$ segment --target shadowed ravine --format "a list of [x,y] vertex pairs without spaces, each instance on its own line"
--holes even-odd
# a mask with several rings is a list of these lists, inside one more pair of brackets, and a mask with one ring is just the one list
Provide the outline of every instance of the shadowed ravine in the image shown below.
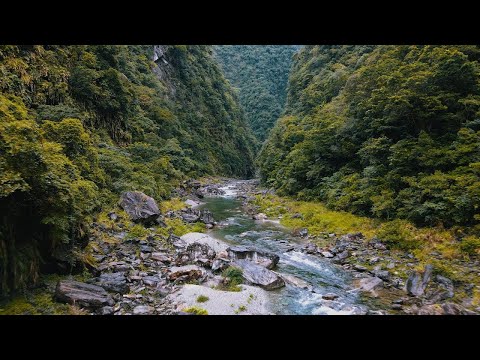
[[[274,221],[254,220],[242,211],[241,201],[236,200],[235,182],[224,189],[227,193],[221,197],[203,198],[205,204],[200,207],[210,210],[221,226],[211,230],[210,235],[233,245],[248,245],[280,255],[280,260],[275,270],[280,274],[292,275],[305,281],[310,285],[309,289],[303,289],[287,283],[286,287],[268,292],[270,302],[268,306],[270,312],[277,314],[361,314],[367,313],[367,307],[362,304],[357,292],[350,285],[352,279],[349,273],[327,260],[293,250],[293,246],[302,244],[304,240],[291,236],[290,231]],[[339,296],[336,300],[323,300],[322,295],[333,293]]]

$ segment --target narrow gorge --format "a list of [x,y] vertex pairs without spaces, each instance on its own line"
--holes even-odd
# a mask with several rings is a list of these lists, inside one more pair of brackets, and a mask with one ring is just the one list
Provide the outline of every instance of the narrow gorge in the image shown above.
[[465,315],[480,313],[480,237],[480,50],[479,46],[215,45],[131,45],[1,46],[0,58],[0,314],[133,315]]

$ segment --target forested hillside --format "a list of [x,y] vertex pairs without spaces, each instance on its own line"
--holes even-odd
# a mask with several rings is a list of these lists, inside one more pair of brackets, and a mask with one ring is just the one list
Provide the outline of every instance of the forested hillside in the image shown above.
[[294,56],[285,116],[278,121],[262,151],[258,161],[263,181],[279,190],[279,194],[294,194],[303,199],[321,199],[331,208],[386,219],[403,218],[414,222],[418,225],[469,226],[472,231],[479,231],[480,185],[480,63],[480,48],[475,46],[307,46]]
[[250,124],[257,138],[262,141],[267,137],[270,130],[281,115],[285,104],[287,82],[293,54],[297,51],[298,46],[288,45],[222,45],[214,47],[216,57],[221,64],[227,78],[234,87],[238,88],[240,104],[244,107],[247,120]]
[[75,262],[73,255],[76,246],[88,241],[88,224],[96,212],[116,202],[121,191],[138,190],[159,200],[168,197],[174,185],[185,176],[197,177],[208,174],[248,177],[252,175],[252,147],[254,140],[237,103],[235,95],[212,56],[212,48],[208,46],[0,46],[0,293],[5,293],[35,280],[41,265],[49,264],[53,258]]

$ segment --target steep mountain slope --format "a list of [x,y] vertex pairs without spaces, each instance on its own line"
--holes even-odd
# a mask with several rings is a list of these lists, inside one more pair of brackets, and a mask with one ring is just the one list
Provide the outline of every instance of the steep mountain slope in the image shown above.
[[262,142],[266,137],[283,110],[286,97],[286,87],[293,54],[298,50],[298,46],[286,45],[223,45],[214,47],[215,55],[221,64],[227,78],[238,90],[240,102],[245,110],[246,117],[258,139]]
[[466,225],[478,230],[480,202],[480,122],[480,84],[479,47],[473,46],[307,46],[296,55],[290,78],[286,115],[276,124],[258,159],[263,181],[276,188],[283,194],[296,194],[302,198],[323,200],[332,208],[385,219],[406,218],[420,225]]
[[41,263],[48,264],[59,259],[70,264],[75,263],[75,249],[88,241],[88,224],[93,214],[116,201],[120,192],[127,190],[139,190],[157,199],[168,197],[173,185],[185,175],[194,176],[213,174],[247,177],[253,174],[252,157],[254,139],[244,119],[233,92],[212,56],[212,49],[208,46],[0,46],[0,294],[19,287],[36,279]]

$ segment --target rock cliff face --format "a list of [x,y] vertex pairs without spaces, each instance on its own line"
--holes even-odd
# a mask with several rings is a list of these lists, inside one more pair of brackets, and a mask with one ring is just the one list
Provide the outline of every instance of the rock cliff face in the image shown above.
[[165,45],[153,45],[153,62],[156,64],[152,68],[153,71],[160,81],[161,81],[167,85],[168,95],[173,98],[175,95],[175,88],[170,81],[171,74],[173,70],[166,58],[166,50],[167,50]]

